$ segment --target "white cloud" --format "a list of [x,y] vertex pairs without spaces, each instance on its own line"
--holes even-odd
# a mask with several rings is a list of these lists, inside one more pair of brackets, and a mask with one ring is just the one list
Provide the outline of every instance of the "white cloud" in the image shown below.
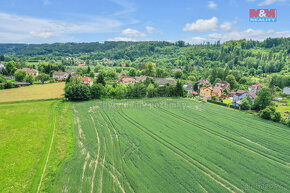
[[128,28],[124,30],[123,29],[122,34],[129,37],[144,37],[147,35],[143,33],[142,33],[137,30],[131,29],[132,28]]
[[218,19],[216,17],[212,17],[212,18],[207,20],[199,19],[194,22],[190,24],[186,24],[184,28],[183,27],[183,31],[188,31],[199,32],[210,31],[214,31],[218,29],[217,22],[218,24]]
[[49,38],[55,37],[53,36],[55,35],[51,32],[36,32],[32,31],[31,33],[30,31],[30,35],[37,38],[46,38],[44,39]]
[[232,29],[232,23],[230,22],[226,22],[220,25],[220,29],[223,30],[227,31]]
[[275,38],[280,37],[290,37],[290,31],[283,31],[277,32],[273,30],[260,30],[246,29],[248,30],[238,32],[238,31],[231,32],[220,34],[222,33],[213,33],[208,35],[209,38],[213,40],[220,40],[225,41],[232,40],[249,39],[262,41],[269,37]]
[[[55,20],[43,19],[32,17],[16,15],[0,12],[0,31],[7,33],[16,34],[22,34],[23,37],[26,37],[26,39],[35,37],[40,38],[46,38],[58,37],[64,35],[71,34],[90,33],[94,33],[111,32],[121,27],[122,23],[117,20],[107,18],[97,17],[89,17],[83,20],[86,21],[72,22],[66,22]],[[9,40],[8,38],[7,41],[13,41],[18,38],[14,38],[11,35]]]
[[260,6],[270,5],[276,2],[285,2],[289,0],[265,0],[258,5]]
[[193,44],[200,44],[205,42],[208,40],[206,38],[198,37],[191,37],[193,38],[189,38],[184,40],[186,43]]
[[217,4],[213,1],[209,1],[208,4],[208,8],[211,9],[216,9],[217,8]]
[[155,32],[155,28],[151,26],[146,26],[146,29],[147,33],[151,33],[150,34]]
[[106,41],[135,41],[137,40],[125,37],[113,37],[115,38],[111,38]]

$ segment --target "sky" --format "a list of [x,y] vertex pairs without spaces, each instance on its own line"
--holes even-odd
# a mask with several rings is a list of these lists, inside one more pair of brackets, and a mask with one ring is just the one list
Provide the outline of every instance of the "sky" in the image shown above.
[[[0,13],[0,43],[44,43],[67,42],[93,42],[116,41],[167,41],[174,42],[178,40],[182,40],[191,44],[197,44],[209,41],[214,42],[218,40],[222,41],[242,39],[252,39],[261,41],[269,37],[290,37],[290,0],[213,0],[211,1],[201,0],[88,0],[1,0]],[[277,9],[277,22],[249,22],[249,9]]]

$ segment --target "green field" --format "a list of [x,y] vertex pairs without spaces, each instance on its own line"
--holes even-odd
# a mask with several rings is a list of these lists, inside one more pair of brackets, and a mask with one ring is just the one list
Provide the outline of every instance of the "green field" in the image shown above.
[[290,133],[289,128],[280,124],[265,120],[233,110],[185,99],[148,99],[144,100],[94,101],[75,103],[73,107],[76,131],[75,151],[73,156],[68,159],[57,176],[52,192],[167,192],[275,192],[288,192],[290,185],[290,148],[289,139]]
[[21,192],[37,192],[50,190],[56,175],[60,168],[63,161],[69,154],[72,150],[71,143],[72,134],[71,131],[72,115],[70,112],[70,105],[57,100],[51,101],[41,101],[0,104],[0,192],[10,193]]

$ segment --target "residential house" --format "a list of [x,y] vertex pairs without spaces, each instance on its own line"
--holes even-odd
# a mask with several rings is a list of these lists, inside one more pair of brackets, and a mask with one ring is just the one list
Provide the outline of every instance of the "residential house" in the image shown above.
[[246,98],[249,94],[250,99],[252,99],[252,104],[254,103],[253,98],[254,100],[257,96],[256,94],[250,91],[246,90],[240,90],[236,91],[236,92],[233,97],[233,103],[231,103],[235,106],[239,106],[244,98]]
[[230,85],[228,82],[224,81],[220,81],[216,83],[215,86],[215,87],[219,87],[223,89],[227,89]]
[[27,76],[28,75],[38,76],[39,72],[40,71],[30,68],[21,68],[23,69],[19,69],[15,72],[22,70],[26,71],[27,72]]
[[197,81],[198,88],[199,90],[201,86],[204,87],[206,87],[210,85],[211,84],[208,80],[204,80],[200,79],[202,80]]
[[173,85],[172,86],[176,84],[176,82],[174,78],[158,78],[154,77],[153,79],[158,83],[159,83],[159,86],[164,86],[167,84]]
[[212,87],[212,96],[219,97],[221,97],[223,92],[223,88],[219,87]]
[[62,72],[56,71],[54,72],[52,77],[55,78],[63,80],[67,78],[68,78],[69,74],[66,72]]
[[77,65],[79,66],[85,66],[85,64],[83,63],[79,64]]
[[203,97],[211,97],[212,95],[212,88],[210,87],[201,87],[200,90],[200,96]]
[[5,69],[5,68],[4,64],[0,63],[0,72],[4,71]]
[[136,83],[136,80],[133,78],[129,77],[126,77],[122,79],[122,82],[125,84],[131,84],[129,83],[134,84]]
[[290,95],[290,88],[286,87],[283,89],[283,94]]
[[183,86],[188,92],[188,94],[192,94],[193,90],[193,85],[191,84],[186,84]]
[[83,78],[82,81],[83,84],[88,84],[86,85],[92,86],[93,84],[93,79],[89,77],[87,77],[87,76]]
[[246,90],[238,90],[233,96],[233,100],[232,105],[237,106],[239,106],[241,104],[241,100],[247,97],[248,93],[248,91]]
[[266,86],[259,83],[257,83],[249,87],[248,88],[249,91],[255,93],[257,95],[260,90],[264,87]]
[[77,72],[77,70],[75,69],[66,69],[66,72],[71,75],[78,73]]

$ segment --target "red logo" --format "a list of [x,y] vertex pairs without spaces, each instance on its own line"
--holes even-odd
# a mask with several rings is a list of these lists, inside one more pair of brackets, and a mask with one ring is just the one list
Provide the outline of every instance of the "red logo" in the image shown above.
[[276,9],[260,9],[254,10],[256,9],[250,9],[250,18],[258,18],[269,17],[267,18],[272,17],[277,17],[277,13]]

